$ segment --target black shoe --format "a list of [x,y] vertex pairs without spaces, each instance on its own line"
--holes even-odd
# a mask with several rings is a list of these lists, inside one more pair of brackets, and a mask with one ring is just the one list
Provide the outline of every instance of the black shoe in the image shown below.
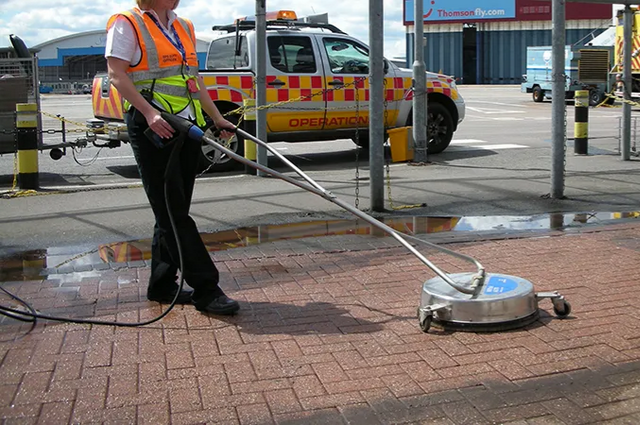
[[236,301],[231,299],[225,295],[222,295],[212,301],[208,304],[202,307],[196,306],[197,310],[205,313],[209,313],[217,315],[234,315],[240,308],[240,304]]
[[[158,295],[149,293],[147,293],[147,299],[151,301],[155,301],[160,303],[169,304],[172,302],[176,294],[177,288],[170,292]],[[180,292],[176,300],[176,304],[191,304],[193,291],[184,289],[180,291]]]

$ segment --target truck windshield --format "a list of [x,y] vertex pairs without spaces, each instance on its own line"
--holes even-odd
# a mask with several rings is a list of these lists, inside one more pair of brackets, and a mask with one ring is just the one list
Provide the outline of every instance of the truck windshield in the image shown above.
[[235,55],[236,40],[235,36],[214,39],[210,44],[207,62],[207,69],[230,69],[247,68],[249,65],[249,58],[245,36],[239,38],[240,47],[239,56]]
[[350,40],[329,38],[324,38],[323,42],[328,57],[331,70],[333,74],[368,74],[369,70],[368,66],[369,62],[368,52],[366,48]]

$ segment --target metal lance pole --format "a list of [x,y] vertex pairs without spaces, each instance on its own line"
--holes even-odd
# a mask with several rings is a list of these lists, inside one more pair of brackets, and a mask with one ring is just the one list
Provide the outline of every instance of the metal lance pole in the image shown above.
[[589,104],[589,91],[585,90],[576,90],[574,95],[575,103],[575,113],[574,136],[574,153],[577,155],[588,155],[588,126]]
[[[256,116],[256,135],[259,140],[267,141],[267,130],[266,109],[260,108],[266,105],[266,8],[266,0],[256,0],[256,45],[257,59],[256,80],[256,107],[258,108]],[[268,160],[268,155],[266,147],[258,146],[257,156],[258,164],[267,166]],[[263,177],[269,175],[259,170],[256,174]]]
[[[623,45],[623,65],[624,99],[631,100],[632,84],[632,60],[633,38],[633,11],[630,6],[626,6],[624,10]],[[630,160],[631,134],[631,105],[625,102],[623,106],[622,133],[621,148],[621,160],[626,161]]]
[[424,61],[424,8],[423,0],[414,0],[414,52],[413,75],[413,88],[414,92],[412,113],[414,148],[414,162],[423,163],[427,162],[427,147],[428,143],[427,126],[427,109],[426,76],[426,67]]
[[385,139],[384,130],[384,64],[383,53],[384,49],[383,26],[383,0],[369,0],[369,33],[370,55],[369,77],[370,81],[369,121],[370,153],[369,151],[371,211],[379,212],[384,211],[384,143]]
[[552,144],[551,191],[550,196],[555,199],[564,198],[564,172],[566,136],[566,115],[565,92],[566,88],[565,63],[566,26],[565,21],[565,0],[552,0],[552,17],[553,21],[552,38],[552,75],[553,79],[552,92]]

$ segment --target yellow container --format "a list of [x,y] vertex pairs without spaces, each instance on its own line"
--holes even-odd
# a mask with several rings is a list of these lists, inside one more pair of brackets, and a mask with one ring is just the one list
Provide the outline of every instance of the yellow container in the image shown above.
[[392,162],[401,162],[413,160],[414,154],[414,143],[412,135],[412,127],[401,127],[388,130],[387,131],[389,138]]

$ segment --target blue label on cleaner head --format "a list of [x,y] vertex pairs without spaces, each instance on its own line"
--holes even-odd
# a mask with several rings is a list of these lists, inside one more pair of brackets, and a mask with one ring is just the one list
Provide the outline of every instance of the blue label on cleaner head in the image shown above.
[[511,279],[504,277],[496,276],[492,276],[485,284],[484,295],[494,295],[507,293],[515,290],[518,286],[517,282]]

